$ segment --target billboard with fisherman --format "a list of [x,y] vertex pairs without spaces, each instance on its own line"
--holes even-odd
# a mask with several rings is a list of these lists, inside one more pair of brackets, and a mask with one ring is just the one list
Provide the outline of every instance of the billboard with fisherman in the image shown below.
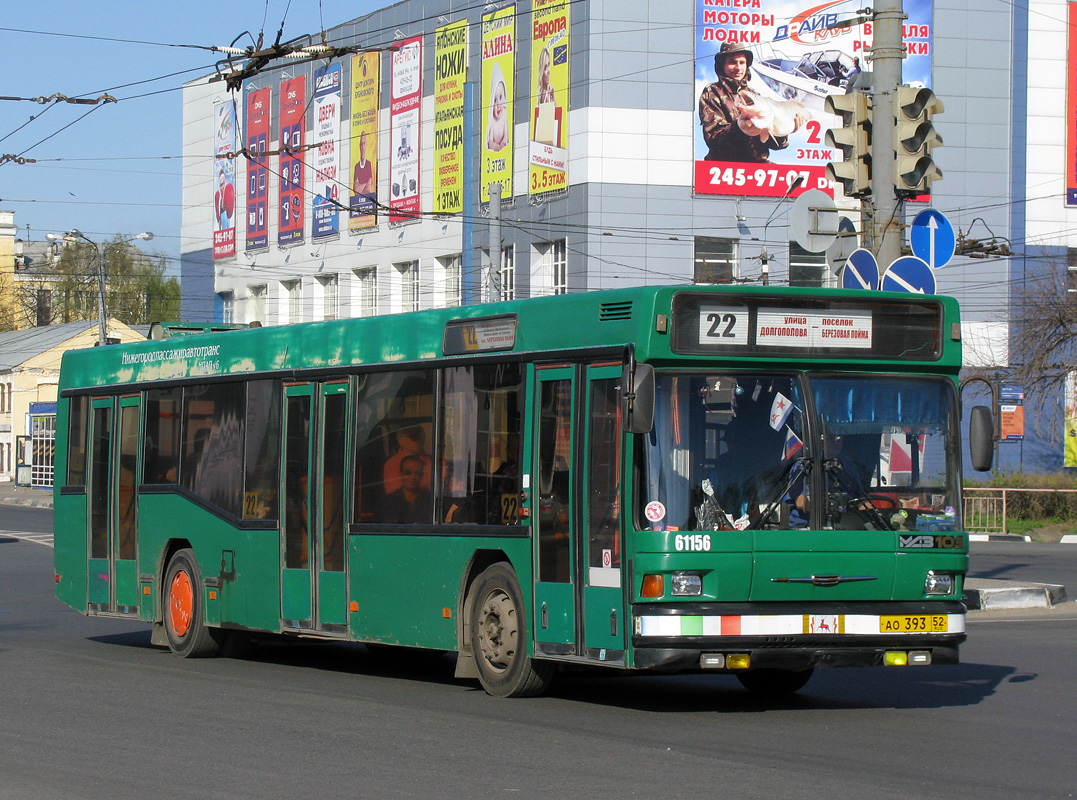
[[[869,53],[873,38],[872,22],[856,23],[854,14],[863,4],[846,0],[818,3],[783,0],[696,0],[695,96],[695,155],[694,188],[696,193],[781,197],[798,178],[802,180],[792,196],[815,187],[833,195],[833,187],[824,175],[827,162],[841,158],[824,142],[827,129],[840,126],[840,119],[823,111],[826,95],[847,92],[865,80],[859,73],[870,71]],[[908,84],[930,86],[932,0],[905,0],[904,42],[908,54],[903,66],[903,81]]]

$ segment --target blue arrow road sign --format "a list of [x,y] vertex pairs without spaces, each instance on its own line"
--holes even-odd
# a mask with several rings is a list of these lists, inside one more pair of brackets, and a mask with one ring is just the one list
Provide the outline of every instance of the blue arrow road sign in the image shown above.
[[956,239],[953,227],[944,215],[932,209],[928,209],[917,214],[913,221],[910,233],[910,243],[913,253],[933,268],[941,267],[951,260],[956,251]]
[[905,256],[897,259],[889,266],[882,278],[881,289],[885,291],[894,291],[927,294],[934,294],[936,290],[936,283],[934,273],[930,266],[923,260],[914,256]]
[[879,280],[879,271],[877,261],[873,253],[863,248],[859,248],[852,252],[846,262],[842,272],[842,288],[851,289],[873,290],[878,288]]

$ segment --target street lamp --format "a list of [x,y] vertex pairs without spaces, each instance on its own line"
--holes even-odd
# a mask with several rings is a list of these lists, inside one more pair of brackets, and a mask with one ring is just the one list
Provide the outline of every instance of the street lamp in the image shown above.
[[[54,241],[60,240],[69,241],[81,239],[94,247],[97,253],[98,269],[97,281],[98,285],[99,346],[107,344],[106,313],[106,270],[105,243],[96,243],[77,229],[72,229],[67,234],[59,235],[50,233],[45,235],[47,240]],[[121,239],[124,243],[136,239],[151,240],[155,235],[151,232],[143,232],[132,236]]]

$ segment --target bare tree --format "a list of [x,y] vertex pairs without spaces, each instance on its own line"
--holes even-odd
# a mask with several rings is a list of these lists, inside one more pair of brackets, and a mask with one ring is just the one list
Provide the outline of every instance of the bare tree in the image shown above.
[[1038,275],[1028,278],[1016,294],[1016,316],[1011,322],[1009,369],[1004,370],[1004,378],[1024,385],[1027,390],[1045,394],[1062,387],[1069,372],[1077,367],[1077,293],[1077,284],[1068,268],[1065,257],[1046,254],[1037,259],[1044,267]]

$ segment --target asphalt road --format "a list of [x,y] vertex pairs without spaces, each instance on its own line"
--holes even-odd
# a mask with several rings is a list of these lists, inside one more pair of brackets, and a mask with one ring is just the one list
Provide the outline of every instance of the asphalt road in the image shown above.
[[1077,599],[1077,545],[1063,544],[1009,542],[973,542],[971,546],[969,573],[971,577],[1059,584],[1066,586],[1069,599]]
[[[182,661],[151,645],[145,624],[83,617],[52,598],[51,550],[41,544],[0,538],[0,799],[72,798],[479,797],[780,797],[975,798],[1071,797],[1075,781],[1070,733],[1077,727],[1077,705],[1072,688],[1077,615],[1069,606],[1031,614],[982,614],[970,619],[970,637],[960,666],[818,672],[800,696],[769,705],[753,698],[728,676],[561,678],[547,698],[505,701],[487,697],[473,682],[453,680],[451,655],[408,662],[378,659],[359,645],[265,644],[242,658]],[[0,529],[11,527],[0,509]]]

